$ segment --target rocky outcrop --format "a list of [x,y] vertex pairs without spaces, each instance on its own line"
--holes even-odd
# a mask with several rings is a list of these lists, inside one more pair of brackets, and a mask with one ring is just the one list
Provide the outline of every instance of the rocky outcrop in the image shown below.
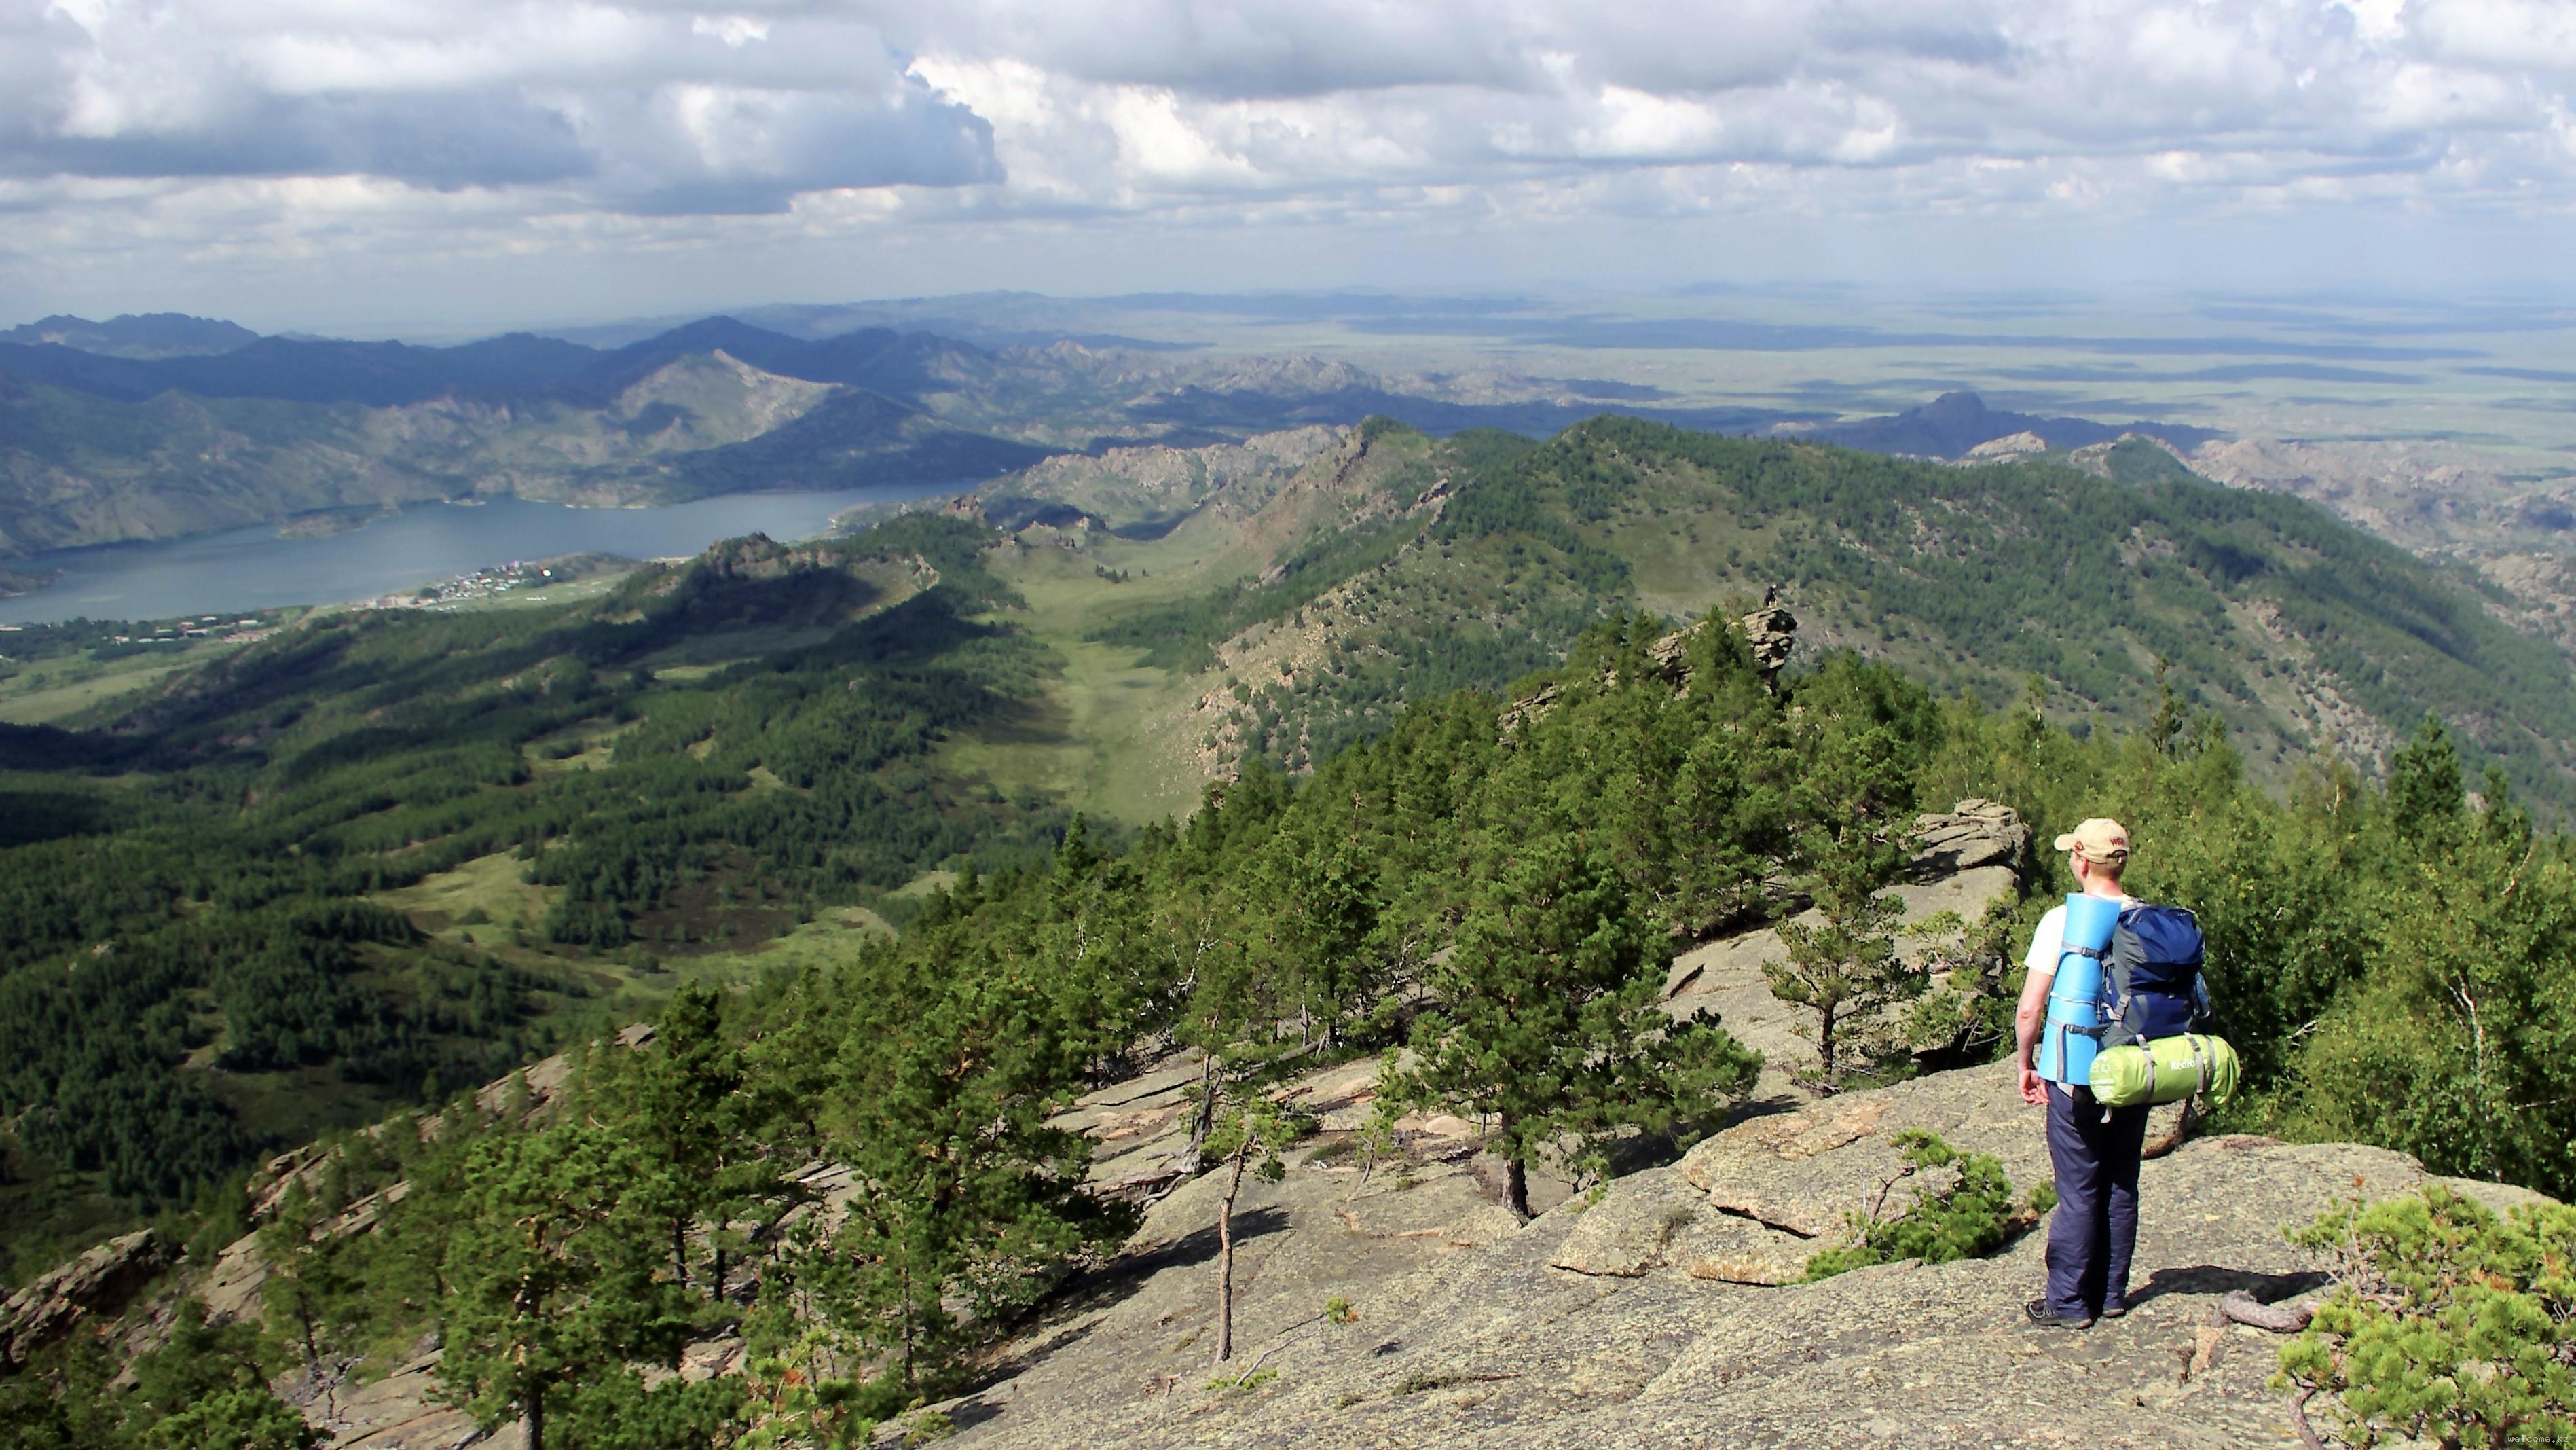
[[[1797,620],[1787,609],[1768,599],[1764,604],[1738,621],[1764,684],[1771,685],[1794,649]],[[1688,651],[1689,629],[1671,631],[1652,642],[1646,650],[1650,675],[1679,690],[1687,690],[1689,673]],[[1561,685],[1549,682],[1530,695],[1512,702],[1499,714],[1500,732],[1508,743],[1523,723],[1544,718],[1561,694]],[[1615,669],[1605,674],[1605,682],[1616,680]]]
[[[1762,965],[1785,958],[1786,952],[1775,927],[1724,936],[1679,954],[1669,967],[1662,1005],[1676,1019],[1713,1010],[1733,1035],[1766,1055],[1765,1092],[1791,1092],[1789,1075],[1811,1063],[1814,1055],[1802,1035],[1803,1011],[1773,997]],[[1946,911],[1972,922],[1995,903],[2013,900],[2019,892],[2019,869],[2028,855],[2029,829],[2008,806],[1969,798],[1949,812],[1921,816],[1916,823],[1919,847],[1907,879],[1888,889],[1901,907],[1900,921],[1912,926]],[[1899,952],[1918,961],[1935,943],[1923,937],[1900,938]],[[1792,920],[1821,921],[1821,915],[1808,910]]]
[[0,1368],[24,1364],[38,1350],[61,1339],[85,1321],[115,1318],[150,1280],[176,1260],[176,1250],[148,1228],[100,1244],[31,1283],[0,1305]]
[[2011,807],[1978,797],[1959,801],[1952,812],[1922,814],[1916,821],[1916,849],[1911,873],[1920,881],[1930,881],[1984,867],[1998,866],[2017,871],[2025,865],[2031,842],[2030,830]]
[[988,484],[960,503],[998,527],[1015,530],[1031,523],[1063,522],[1046,511],[1093,520],[1107,528],[1151,537],[1169,530],[1205,506],[1216,504],[1235,516],[1249,515],[1303,465],[1340,444],[1343,431],[1318,425],[1252,436],[1240,444],[1224,443],[1185,448],[1153,443],[1110,449],[1100,454],[1063,454]]
[[2035,1113],[2021,1101],[2007,1064],[1931,1075],[1883,1090],[1835,1097],[1800,1110],[1751,1119],[1696,1146],[1674,1170],[1716,1209],[1809,1241],[1829,1238],[1841,1228],[1848,1214],[1866,1206],[1902,1165],[1891,1140],[1906,1130],[1929,1130],[1964,1151],[1994,1154],[2018,1185],[2048,1177],[2047,1153]]
[[331,1450],[464,1450],[525,1450],[523,1429],[516,1421],[506,1422],[487,1435],[479,1432],[471,1415],[437,1400],[435,1379],[436,1355],[430,1352],[403,1364],[381,1377],[361,1383],[332,1386],[328,1392],[294,1383],[280,1387],[291,1401],[304,1402],[307,1419],[330,1435]]
[[2045,454],[2049,448],[2047,441],[2037,433],[2025,430],[1990,439],[1971,448],[1962,456],[1964,461],[1974,463],[2020,460]]
[[[1246,1189],[1238,1250],[1240,1356],[1221,1377],[1210,1362],[1214,1186],[1201,1177],[1157,1205],[1131,1251],[1018,1344],[992,1387],[946,1407],[964,1446],[1452,1446],[1456,1447],[1801,1445],[2230,1446],[2282,1442],[2292,1434],[2287,1397],[2267,1387],[2279,1341],[2249,1328],[2213,1328],[2215,1306],[2232,1291],[2277,1301],[2316,1284],[2315,1265],[2279,1231],[2351,1195],[2399,1193],[2426,1180],[2412,1159],[2376,1149],[2231,1137],[2197,1141],[2147,1166],[2134,1312],[2082,1334],[2031,1329],[2019,1311],[2043,1275],[2037,1232],[1988,1260],[1879,1266],[1813,1284],[1791,1282],[1893,1160],[1892,1134],[1919,1125],[2005,1158],[2019,1185],[2045,1172],[2041,1122],[1998,1067],[1844,1096],[1825,1107],[1747,1119],[1681,1161],[1566,1200],[1523,1227],[1497,1216],[1471,1161],[1361,1171],[1331,1140],[1304,1153],[1283,1183]],[[2492,1203],[2525,1195],[2486,1184],[2453,1184]],[[1338,1296],[1354,1317],[1336,1324],[1319,1312]]]
[[1741,623],[1757,669],[1767,683],[1771,681],[1786,663],[1794,648],[1797,620],[1788,609],[1774,602],[1765,605],[1744,617]]

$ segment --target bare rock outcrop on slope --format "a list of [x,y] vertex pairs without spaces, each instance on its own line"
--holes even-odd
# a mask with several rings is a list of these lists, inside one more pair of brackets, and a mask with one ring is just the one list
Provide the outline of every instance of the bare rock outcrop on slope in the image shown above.
[[84,1321],[115,1318],[151,1279],[175,1260],[177,1250],[148,1228],[100,1244],[35,1280],[0,1304],[0,1369],[25,1363],[34,1352],[64,1337]]
[[[1731,1033],[1766,1056],[1763,1093],[1785,1090],[1784,1074],[1808,1065],[1814,1054],[1802,1036],[1802,1011],[1772,996],[1762,965],[1787,955],[1776,928],[1765,928],[1721,937],[1679,954],[1669,969],[1662,1005],[1670,1015],[1682,1019],[1704,1010],[1716,1012]],[[1979,799],[1961,800],[1952,812],[1927,814],[1917,819],[1918,849],[1909,878],[1889,889],[1902,907],[1901,921],[1913,925],[1945,911],[1972,922],[1992,905],[2013,899],[2029,846],[2029,829],[2009,807]],[[1900,940],[1900,952],[1917,958],[1931,944],[1919,937]],[[1811,912],[1801,919],[1822,919]]]
[[2000,866],[2017,872],[2024,864],[2030,848],[2030,831],[2011,807],[1980,797],[1960,800],[1952,812],[1921,815],[1916,822],[1917,846],[1912,872],[1917,880],[1930,881],[1978,868]]
[[2015,461],[2039,456],[2049,452],[2049,443],[2036,432],[2025,430],[1987,440],[1972,447],[1963,456],[1963,461],[1974,463]]
[[1785,665],[1794,648],[1798,621],[1788,609],[1774,602],[1768,602],[1743,618],[1742,626],[1758,672],[1769,683]]
[[1167,529],[1213,501],[1233,516],[1249,516],[1298,469],[1341,442],[1342,430],[1311,425],[1248,437],[1241,443],[1219,443],[1187,448],[1155,443],[1112,449],[1099,455],[1065,453],[987,484],[971,496],[988,520],[1006,529],[1053,518],[1046,507],[1096,520],[1111,528]]
[[[1367,1176],[1329,1151],[1307,1155],[1282,1184],[1246,1190],[1237,1317],[1244,1352],[1221,1380],[1209,1364],[1214,1192],[1202,1178],[1157,1205],[1133,1253],[1023,1342],[1007,1379],[948,1408],[965,1446],[1130,1446],[2207,1445],[2285,1443],[2292,1436],[2287,1399],[2265,1387],[2278,1341],[2250,1329],[2206,1330],[2214,1305],[2231,1290],[2275,1300],[2311,1286],[2314,1266],[2279,1231],[2346,1197],[2400,1192],[2426,1180],[2413,1160],[2383,1150],[2233,1137],[2195,1142],[2147,1166],[2134,1312],[2081,1334],[2030,1329],[2019,1310],[2043,1274],[2036,1232],[1989,1260],[1878,1266],[1815,1284],[1764,1283],[1791,1278],[1843,1211],[1883,1180],[1902,1126],[1935,1126],[1959,1145],[2002,1154],[2020,1184],[2045,1169],[2039,1115],[2018,1105],[2008,1070],[1995,1067],[1943,1074],[1792,1115],[1748,1119],[1672,1166],[1617,1180],[1595,1201],[1573,1198],[1522,1228],[1493,1215],[1468,1163],[1437,1163]],[[1351,1323],[1319,1316],[1330,1297],[1349,1300]],[[2485,1184],[2453,1184],[2492,1202],[2519,1195]],[[2220,1336],[2197,1372],[2192,1358],[2206,1333]]]

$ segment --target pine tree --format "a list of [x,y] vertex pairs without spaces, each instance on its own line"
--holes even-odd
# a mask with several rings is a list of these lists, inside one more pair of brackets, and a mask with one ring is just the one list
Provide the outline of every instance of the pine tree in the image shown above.
[[2448,839],[2465,810],[2463,773],[2459,757],[2441,720],[2428,711],[2408,744],[2391,755],[2387,788],[2388,807],[2400,841],[2437,844]]
[[1240,908],[1263,967],[1287,986],[1282,1016],[1296,1015],[1302,1035],[1337,1043],[1353,1019],[1368,1013],[1385,982],[1372,946],[1381,911],[1374,864],[1356,837],[1356,822],[1348,811],[1334,811],[1312,831],[1283,830],[1271,836],[1245,873]]
[[322,1430],[307,1423],[302,1414],[263,1385],[237,1387],[197,1399],[178,1412],[154,1424],[141,1440],[141,1450],[316,1450],[327,1438]]
[[2173,756],[2179,749],[2189,715],[2170,681],[2171,661],[2158,655],[2153,668],[2153,681],[2157,697],[2155,707],[2143,729],[2143,739],[2150,748],[2166,756]]
[[844,1331],[890,1357],[888,1376],[906,1401],[948,1381],[963,1342],[958,1304],[983,1325],[1033,1300],[1055,1266],[1116,1242],[1132,1223],[1131,1211],[1083,1191],[1090,1142],[1049,1122],[1099,1048],[1102,1025],[1074,979],[1001,948],[991,922],[952,920],[915,950],[875,952],[854,980],[864,1009],[853,1013],[839,1059],[839,1110],[828,1127],[827,1151],[850,1168],[858,1188],[829,1251],[846,1270],[846,1294],[826,1309]]
[[250,1324],[206,1324],[206,1306],[195,1298],[183,1298],[170,1316],[170,1334],[160,1348],[130,1363],[134,1387],[110,1401],[124,1413],[121,1433],[105,1440],[146,1450],[305,1450],[320,1440],[296,1410],[268,1391],[268,1349]]
[[1227,1084],[1228,1093],[1206,1145],[1206,1153],[1225,1165],[1226,1185],[1220,1197],[1218,1214],[1217,1333],[1213,1359],[1221,1365],[1232,1357],[1234,1345],[1235,1255],[1234,1214],[1247,1172],[1260,1182],[1277,1183],[1285,1177],[1285,1150],[1312,1129],[1310,1125],[1259,1090],[1257,1077],[1235,1077]]
[[[1198,958],[1192,990],[1175,1035],[1200,1055],[1201,1075],[1193,1090],[1196,1162],[1220,1164],[1226,1183],[1219,1199],[1215,1361],[1223,1363],[1233,1354],[1234,1214],[1247,1173],[1261,1182],[1278,1182],[1284,1173],[1283,1151],[1307,1130],[1304,1121],[1282,1108],[1273,1096],[1301,1058],[1305,1044],[1283,1029],[1307,996],[1297,976],[1276,970],[1270,953],[1247,950],[1240,942],[1217,941]],[[1252,932],[1238,902],[1234,919],[1241,934]]]
[[2541,1186],[2576,1184],[2576,1103],[2566,1090],[2566,1065],[2576,1048],[2576,867],[2565,841],[2533,841],[2509,796],[2493,795],[2475,829],[2434,815],[2434,828],[2397,843],[2412,859],[2377,900],[2376,958],[2322,1018],[2300,1063],[2299,1119],[2306,1134],[2379,1143],[2414,1153],[2439,1172]]
[[332,1381],[323,1369],[322,1352],[329,1325],[349,1314],[349,1298],[361,1288],[349,1279],[333,1242],[317,1236],[330,1219],[298,1177],[290,1180],[271,1221],[259,1230],[257,1240],[270,1272],[261,1289],[269,1329],[296,1350],[303,1363],[309,1383],[327,1387]]
[[1850,1023],[1922,994],[1927,985],[1925,975],[1900,959],[1893,940],[1901,907],[1883,893],[1906,862],[1908,837],[1896,824],[1910,793],[1893,734],[1884,727],[1843,725],[1820,729],[1795,792],[1804,824],[1797,839],[1800,858],[1812,875],[1819,922],[1789,922],[1779,930],[1787,958],[1763,964],[1774,997],[1815,1012],[1811,1035],[1819,1056],[1818,1086],[1831,1090],[1848,1072],[1846,1029]]
[[[592,1109],[624,1124],[650,1151],[651,1175],[638,1189],[651,1197],[666,1226],[672,1279],[685,1288],[696,1281],[713,1301],[725,1298],[735,1256],[749,1240],[744,1230],[773,1226],[801,1197],[781,1155],[763,1145],[776,1135],[783,1112],[776,1084],[751,1075],[741,1046],[727,1029],[724,995],[704,982],[689,982],[675,992],[657,1022],[654,1040],[630,1053],[607,1050],[594,1056],[588,1076],[600,1077]],[[706,1272],[693,1276],[690,1260],[691,1234],[703,1229],[707,1239]]]
[[1618,1135],[1683,1131],[1750,1087],[1760,1061],[1707,1016],[1674,1023],[1657,1006],[1670,956],[1669,936],[1636,908],[1629,889],[1605,860],[1569,835],[1548,835],[1512,848],[1473,897],[1459,925],[1454,952],[1423,977],[1429,1006],[1415,1022],[1410,1065],[1390,1064],[1380,1094],[1394,1104],[1442,1107],[1495,1120],[1494,1149],[1508,1162],[1507,1203],[1517,1214],[1529,1215],[1528,1166],[1543,1151],[1564,1141],[1577,1161],[1595,1160]]
[[488,1430],[513,1414],[521,1421],[529,1450],[544,1450],[549,1398],[640,1360],[674,1365],[692,1327],[687,1295],[661,1274],[665,1219],[647,1196],[633,1191],[652,1172],[652,1158],[624,1132],[574,1120],[539,1129],[497,1131],[477,1141],[467,1153],[447,1228],[440,1273],[450,1292],[441,1329],[440,1389]]
[[[1088,1000],[1099,1024],[1132,1024],[1136,1036],[1149,1035],[1164,1026],[1177,1006],[1181,977],[1167,939],[1157,930],[1150,908],[1160,883],[1148,880],[1149,863],[1163,855],[1170,841],[1162,832],[1146,832],[1130,859],[1116,859],[1090,848],[1086,824],[1078,817],[1044,881],[1044,899],[1020,949],[1053,964],[1062,981],[1059,991]],[[1098,1054],[1084,1069],[1096,1075],[1119,1076],[1134,1043],[1106,1030],[1096,1045]]]
[[1778,929],[1786,959],[1764,962],[1763,969],[1774,997],[1814,1012],[1810,1038],[1818,1052],[1819,1070],[1815,1086],[1829,1090],[1840,1083],[1851,1065],[1845,1054],[1852,1022],[1921,992],[1925,979],[1898,956],[1893,937],[1899,906],[1884,896],[1820,893],[1821,922],[1790,922]]

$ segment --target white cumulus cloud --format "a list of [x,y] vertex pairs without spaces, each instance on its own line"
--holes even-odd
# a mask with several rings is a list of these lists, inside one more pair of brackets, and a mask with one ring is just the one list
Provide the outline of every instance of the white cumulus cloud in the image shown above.
[[2325,204],[2546,219],[2576,204],[2576,3],[2563,0],[1416,0],[11,0],[0,0],[0,259],[66,284],[97,254],[241,258],[440,244],[446,254],[572,257],[609,245],[722,249],[760,238],[815,238],[937,253],[1004,259],[1041,278],[1073,234],[1151,236],[1173,227],[1404,225],[1501,244],[1499,226],[1774,215],[1876,228],[1913,216],[1988,216],[2025,228],[2186,216],[2209,222]]

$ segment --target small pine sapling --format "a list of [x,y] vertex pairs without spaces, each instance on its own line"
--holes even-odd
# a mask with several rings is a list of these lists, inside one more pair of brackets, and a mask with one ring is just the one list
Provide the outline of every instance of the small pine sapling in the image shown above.
[[2576,1445],[2576,1207],[2546,1202],[2521,1204],[2502,1216],[2440,1185],[2427,1183],[2417,1194],[2332,1209],[2289,1237],[2321,1256],[2336,1283],[2301,1334],[2282,1349],[2278,1385],[2298,1387],[2301,1402],[2323,1395],[2331,1428],[2347,1443],[2372,1446],[2393,1439],[2446,1446],[2560,1449]]
[[[1901,1153],[1900,1168],[1883,1183],[1868,1208],[1848,1215],[1849,1243],[1817,1252],[1807,1262],[1805,1279],[1819,1280],[1868,1265],[1914,1259],[1934,1264],[1991,1253],[2034,1224],[2056,1203],[2053,1188],[2040,1184],[2018,1203],[2000,1160],[1989,1154],[1962,1152],[1927,1130],[1906,1130],[1890,1141]],[[1948,1181],[1936,1189],[1914,1188],[1912,1200],[1892,1215],[1887,1210],[1896,1189],[1919,1175],[1949,1169]]]
[[1216,1363],[1223,1364],[1234,1351],[1233,1319],[1235,1251],[1234,1212],[1247,1174],[1261,1182],[1275,1184],[1285,1178],[1284,1152],[1312,1129],[1309,1121],[1288,1111],[1263,1094],[1236,1095],[1219,1108],[1216,1124],[1208,1139],[1206,1155],[1225,1164],[1226,1186],[1220,1199],[1217,1224],[1219,1237]]

